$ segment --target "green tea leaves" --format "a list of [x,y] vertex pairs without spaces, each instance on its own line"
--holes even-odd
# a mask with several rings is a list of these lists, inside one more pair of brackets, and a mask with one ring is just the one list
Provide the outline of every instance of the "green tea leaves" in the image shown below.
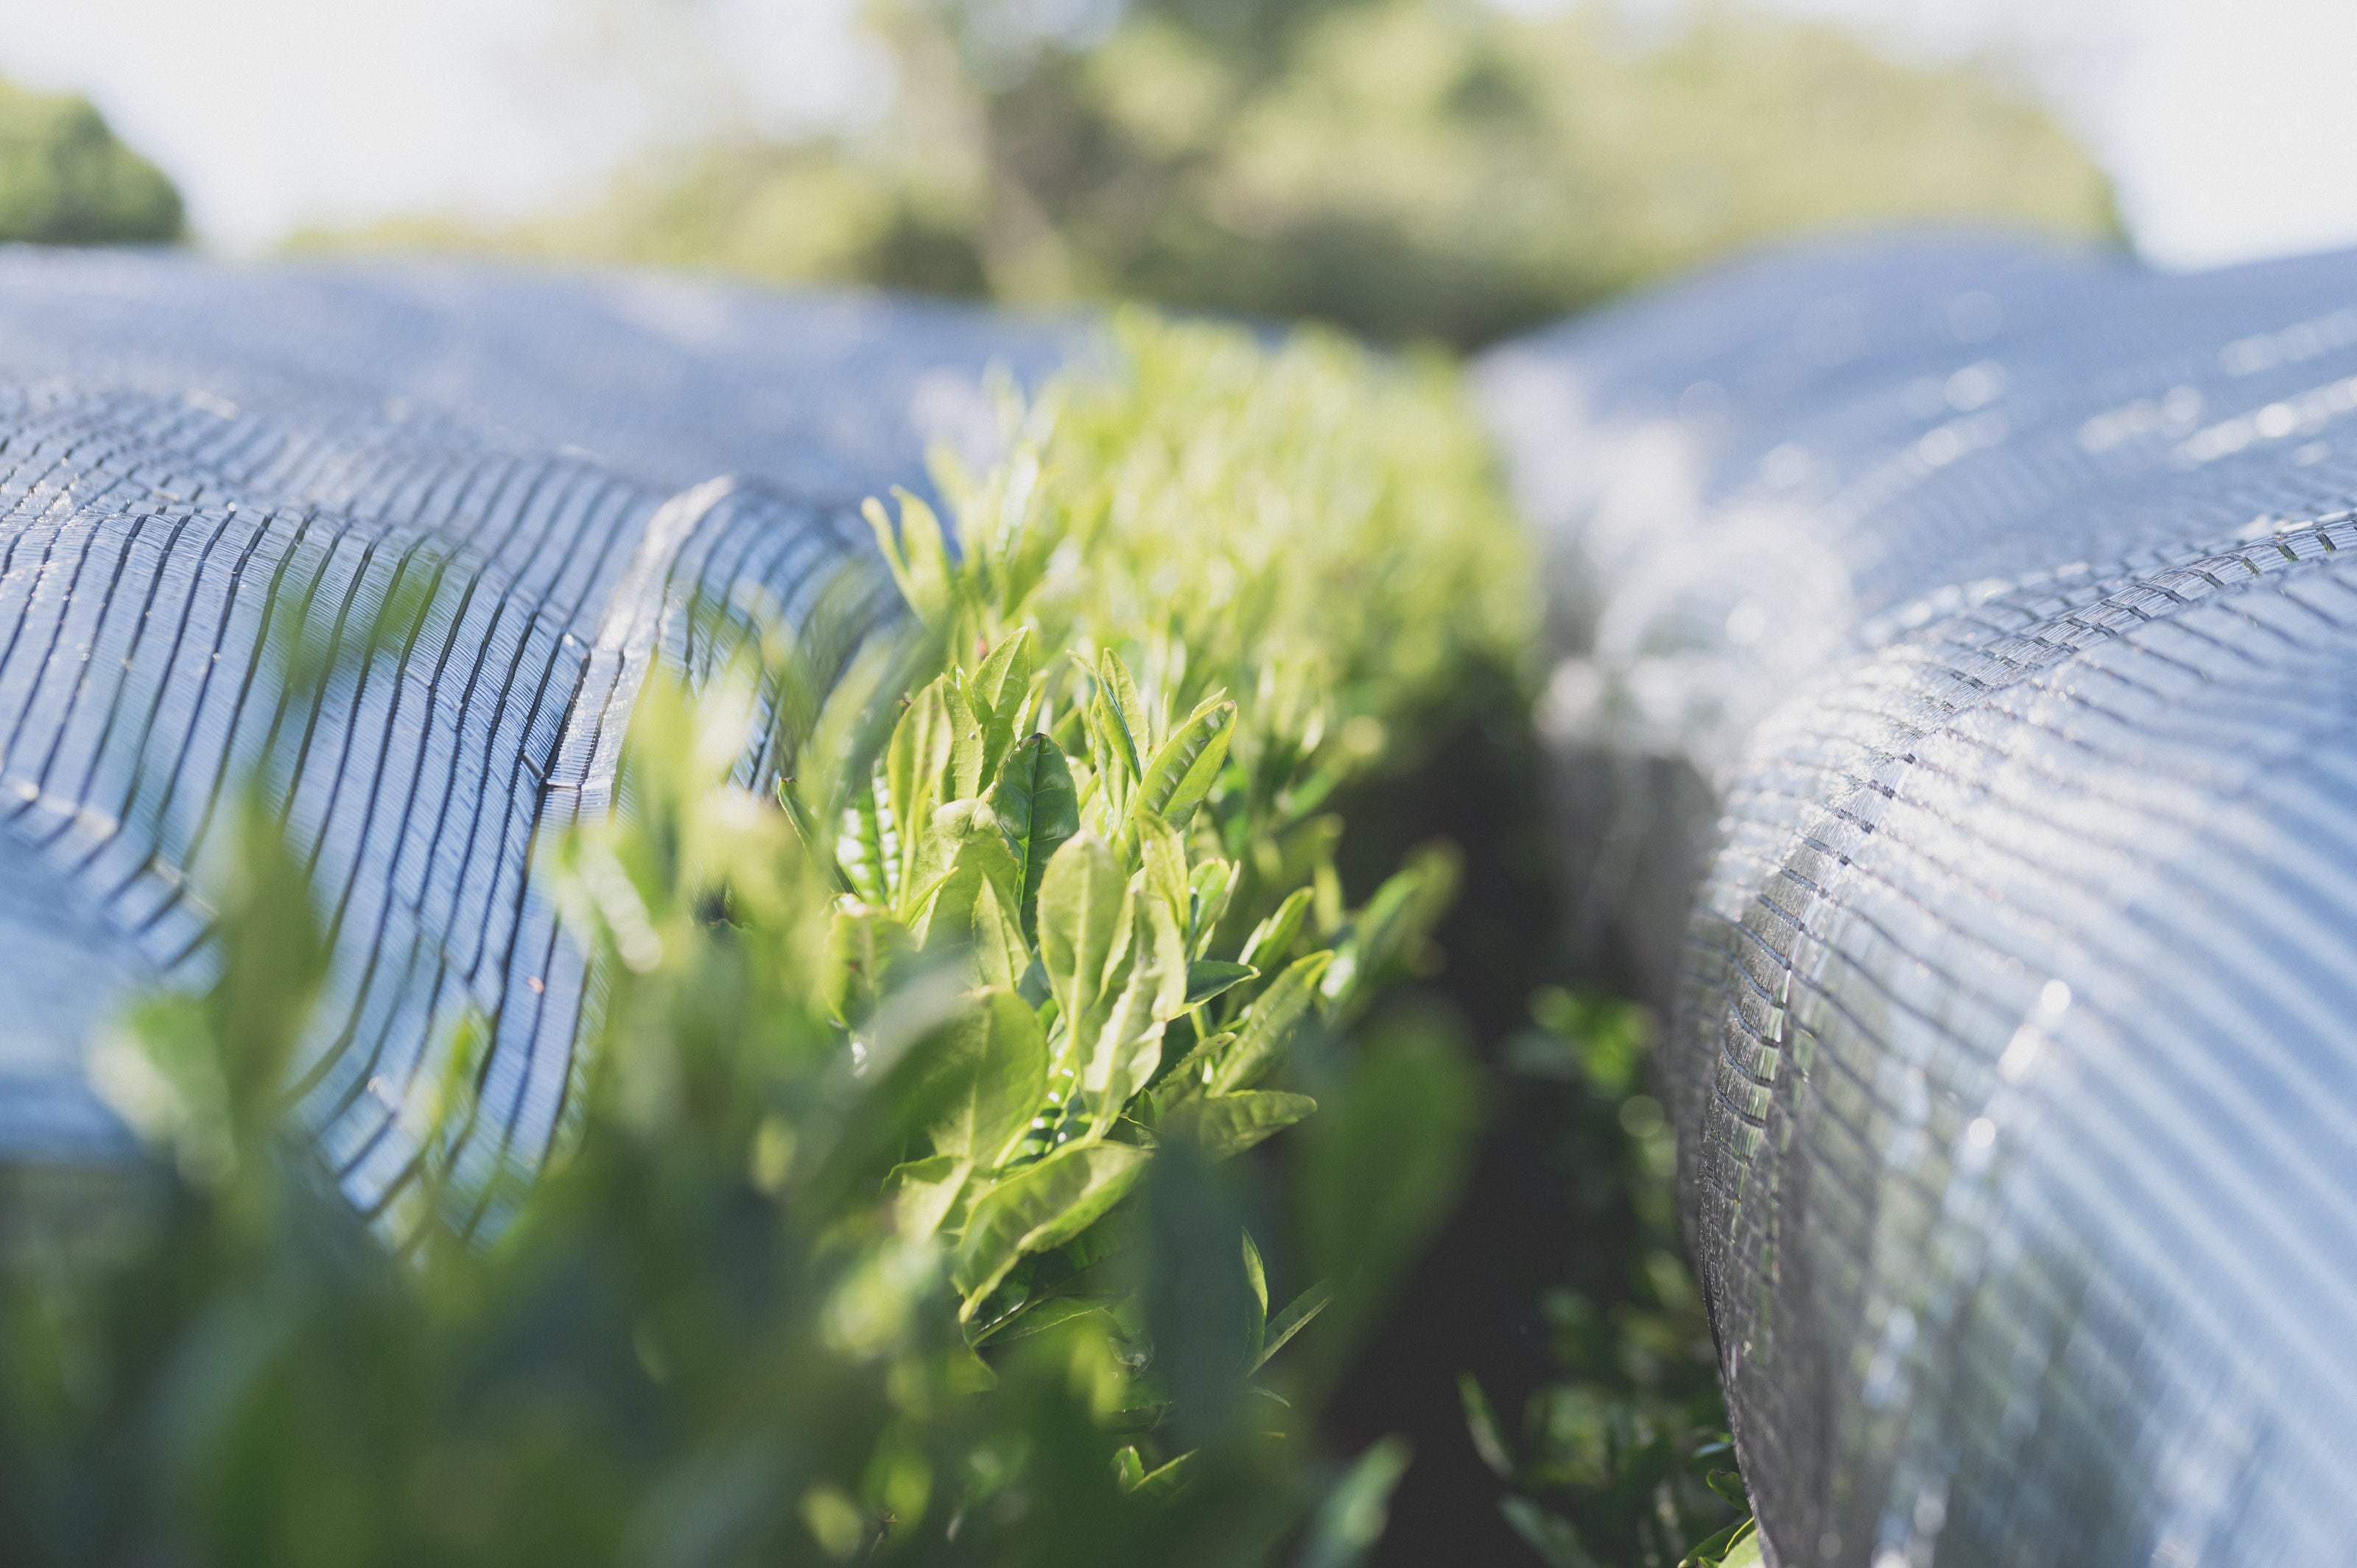
[[1279,1131],[1306,1118],[1317,1110],[1317,1102],[1308,1096],[1283,1092],[1249,1090],[1185,1101],[1165,1114],[1157,1125],[1157,1136],[1166,1141],[1183,1140],[1198,1144],[1215,1162],[1243,1152]]
[[1153,813],[1174,826],[1183,827],[1205,797],[1225,760],[1237,715],[1237,704],[1223,698],[1207,699],[1158,748],[1144,769],[1131,807],[1135,813]]
[[935,883],[919,913],[914,935],[928,950],[938,951],[954,945],[967,950],[982,984],[1006,987],[1018,983],[1031,959],[1019,922],[1019,869],[988,807],[980,801],[957,801],[935,812],[934,830],[940,852],[952,856],[947,870]]
[[1034,735],[1016,745],[1004,764],[991,799],[998,823],[1019,870],[1017,897],[1025,938],[1037,940],[1037,906],[1046,869],[1060,849],[1080,831],[1079,800],[1064,753],[1048,735]]
[[1197,1005],[1214,998],[1243,981],[1255,978],[1259,972],[1248,965],[1215,961],[1198,961],[1189,965],[1186,1002],[1189,1006]]
[[963,1158],[984,1172],[992,1171],[1028,1126],[1045,1096],[1049,1066],[1048,1048],[1033,1010],[1009,991],[993,988],[980,993],[976,1012],[944,1035],[939,1070],[948,1085],[945,1102],[929,1129],[936,1154]]
[[974,1163],[957,1155],[944,1154],[894,1168],[887,1181],[887,1196],[891,1204],[897,1228],[903,1236],[918,1240],[931,1236],[943,1225],[963,1196]]
[[910,607],[928,622],[940,618],[951,605],[952,571],[939,520],[928,504],[907,491],[896,489],[894,492],[901,506],[900,524],[897,533],[882,504],[872,498],[864,502],[861,510],[897,585]]
[[1130,940],[1129,878],[1104,841],[1085,833],[1072,839],[1053,854],[1041,879],[1038,900],[1039,952],[1054,996],[1069,1026],[1076,1030],[1095,1008],[1115,958],[1126,952]]
[[910,700],[893,733],[885,755],[883,803],[888,807],[890,822],[897,832],[888,853],[893,890],[904,918],[913,913],[909,902],[939,871],[928,854],[930,836],[924,830],[943,800],[942,785],[953,740],[951,715],[942,682],[929,683]]
[[1129,1191],[1145,1169],[1146,1151],[1128,1144],[1102,1142],[1068,1146],[1006,1178],[974,1199],[952,1269],[952,1282],[965,1299],[960,1317],[968,1318],[1024,1255],[1060,1246],[1078,1236]]
[[1248,1087],[1261,1076],[1286,1045],[1314,999],[1317,984],[1331,961],[1332,954],[1320,951],[1292,963],[1248,1008],[1238,1029],[1236,1041],[1214,1069],[1210,1086],[1211,1094],[1222,1096]]
[[993,649],[974,673],[969,685],[970,699],[981,724],[982,741],[980,775],[983,779],[996,779],[1016,742],[1030,705],[1035,639],[1029,627],[1019,627]]
[[1146,757],[1154,743],[1150,715],[1130,672],[1118,655],[1108,650],[1100,656],[1096,668],[1099,703],[1105,733],[1132,779],[1143,778]]

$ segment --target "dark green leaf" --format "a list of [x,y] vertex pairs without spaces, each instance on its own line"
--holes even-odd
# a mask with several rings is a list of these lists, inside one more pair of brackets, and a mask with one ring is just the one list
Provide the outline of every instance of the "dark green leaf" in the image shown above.
[[1339,945],[1337,962],[1325,977],[1321,988],[1331,1003],[1336,1018],[1348,1019],[1370,993],[1370,986],[1395,959],[1424,940],[1445,912],[1454,894],[1458,874],[1458,856],[1453,847],[1436,845],[1421,849],[1403,870],[1389,878],[1351,922],[1350,938]]
[[1268,1323],[1265,1342],[1251,1370],[1257,1370],[1325,1310],[1332,1299],[1330,1290],[1322,1283],[1305,1291]]
[[1021,873],[1020,916],[1026,939],[1037,944],[1037,900],[1047,867],[1060,847],[1080,830],[1077,791],[1063,752],[1048,735],[1033,735],[1015,746],[1004,765],[991,800],[1002,832]]
[[1308,1262],[1318,1277],[1347,1283],[1347,1320],[1326,1337],[1329,1366],[1365,1330],[1399,1277],[1456,1201],[1480,1113],[1480,1082],[1455,1025],[1443,1016],[1406,1015],[1387,1022],[1340,1083],[1322,1095],[1321,1113],[1307,1124],[1292,1150],[1299,1173],[1301,1233],[1308,1243]]
[[1500,1509],[1510,1524],[1550,1568],[1598,1568],[1594,1558],[1583,1548],[1573,1525],[1525,1497],[1510,1496],[1500,1500]]
[[1218,996],[1241,982],[1257,977],[1259,972],[1250,965],[1216,961],[1200,960],[1188,965],[1187,1005],[1196,1005]]

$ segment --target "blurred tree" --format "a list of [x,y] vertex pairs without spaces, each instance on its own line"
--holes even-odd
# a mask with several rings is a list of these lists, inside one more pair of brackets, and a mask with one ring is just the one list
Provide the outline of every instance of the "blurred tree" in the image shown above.
[[39,93],[0,81],[0,241],[72,244],[172,242],[183,238],[184,218],[180,195],[161,170],[120,142],[88,100],[75,95]]
[[793,145],[748,140],[678,152],[630,173],[596,207],[489,236],[434,223],[389,226],[364,238],[716,268],[764,277],[849,280],[1026,302],[1127,295],[1197,308],[1328,319],[1378,337],[1476,344],[1737,246],[1798,231],[1874,219],[1985,219],[2103,240],[2119,233],[2107,180],[2050,115],[1989,65],[1901,66],[1839,31],[1718,4],[1702,6],[1674,29],[1642,31],[1601,5],[1532,19],[1450,0],[873,0],[869,17],[895,53],[901,86],[893,113],[859,136]]

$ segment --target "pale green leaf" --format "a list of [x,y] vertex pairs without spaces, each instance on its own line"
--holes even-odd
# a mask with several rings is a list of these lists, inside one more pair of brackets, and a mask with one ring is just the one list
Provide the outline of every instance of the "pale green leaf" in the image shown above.
[[1224,762],[1237,715],[1236,703],[1224,699],[1207,700],[1159,746],[1143,770],[1131,809],[1134,814],[1152,813],[1177,826],[1184,826],[1208,791]]
[[894,848],[896,892],[903,918],[912,913],[915,892],[938,875],[945,856],[934,854],[931,829],[934,811],[942,802],[941,787],[952,744],[952,734],[941,681],[929,683],[912,698],[895,728],[885,755],[886,798],[899,841]]
[[895,1167],[887,1178],[886,1194],[893,1210],[895,1226],[903,1236],[914,1240],[931,1237],[951,1216],[974,1170],[973,1162],[959,1155],[946,1153]]
[[837,1017],[854,1027],[871,1015],[892,982],[894,970],[917,946],[908,929],[887,910],[849,898],[839,900],[830,923],[828,947],[830,963],[828,1004]]
[[1185,844],[1181,833],[1157,817],[1134,819],[1146,891],[1170,911],[1175,925],[1183,932],[1188,923],[1192,899]]
[[949,799],[963,799],[980,794],[985,778],[985,766],[987,745],[985,728],[991,715],[979,709],[962,671],[953,670],[942,679],[941,690],[951,738],[942,785],[942,795]]
[[1390,1498],[1411,1456],[1405,1439],[1394,1435],[1376,1442],[1353,1464],[1322,1502],[1312,1523],[1298,1559],[1299,1568],[1355,1568],[1380,1538],[1387,1521]]
[[1193,866],[1189,878],[1190,907],[1187,924],[1190,955],[1200,957],[1225,914],[1239,876],[1239,865],[1212,855]]
[[1077,1033],[1096,1011],[1108,971],[1131,942],[1130,887],[1118,862],[1103,840],[1086,832],[1071,839],[1050,858],[1041,881],[1038,908],[1039,950],[1051,989],[1069,1027]]
[[883,506],[872,497],[862,504],[862,511],[902,596],[922,621],[932,622],[949,607],[952,575],[940,520],[923,499],[896,487],[893,493],[900,505],[900,518],[897,534]]
[[1155,746],[1150,716],[1131,673],[1116,653],[1108,649],[1100,654],[1096,671],[1100,700],[1111,723],[1107,731],[1133,780],[1144,778],[1146,760]]
[[1030,704],[1035,643],[1029,628],[1022,626],[997,643],[974,673],[969,693],[982,727],[981,777],[985,780],[997,778],[1006,759],[1018,739],[1020,725]]
[[969,951],[982,984],[1010,986],[1017,982],[1031,961],[1017,918],[1018,869],[988,805],[979,801],[956,801],[935,812],[935,834],[943,846],[952,846],[951,863],[920,907],[912,928],[920,942],[930,951],[962,946]]

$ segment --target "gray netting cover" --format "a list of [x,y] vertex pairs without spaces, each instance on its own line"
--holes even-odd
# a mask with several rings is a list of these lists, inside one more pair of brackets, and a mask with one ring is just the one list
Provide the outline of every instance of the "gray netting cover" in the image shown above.
[[1738,267],[1497,351],[1480,374],[1523,499],[1553,546],[1564,650],[1545,705],[1573,804],[1606,813],[1576,850],[1591,897],[1590,951],[1675,1004],[1663,1072],[1682,1144],[1684,1195],[1745,1465],[1774,1560],[1786,1564],[2226,1564],[2259,1568],[2357,1562],[2357,254],[2182,276],[1996,242],[1923,236],[1785,255]]
[[[490,1024],[478,1108],[459,1156],[479,1172],[536,1159],[560,1121],[582,994],[581,962],[535,875],[535,841],[611,795],[622,720],[656,650],[686,659],[691,601],[792,619],[869,544],[856,505],[895,482],[920,484],[926,439],[971,443],[992,428],[979,379],[992,362],[1028,375],[1056,358],[1061,329],[946,308],[846,296],[791,296],[619,274],[563,279],[432,265],[236,270],[168,257],[0,250],[0,1158],[104,1158],[126,1135],[86,1086],[80,1043],[145,978],[202,971],[207,913],[191,876],[227,828],[223,794],[264,758],[314,875],[334,941],[329,1008],[307,1069],[306,1109],[349,1192],[372,1212],[400,1192],[418,1150],[403,1108],[469,1008]],[[427,607],[415,635],[292,707],[264,668],[265,621],[302,604],[327,635],[352,637],[395,592]]]

